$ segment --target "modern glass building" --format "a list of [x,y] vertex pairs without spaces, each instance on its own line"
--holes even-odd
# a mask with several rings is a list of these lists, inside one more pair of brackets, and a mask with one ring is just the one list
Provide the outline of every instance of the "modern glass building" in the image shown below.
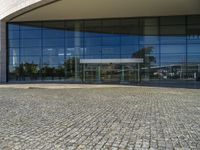
[[156,83],[163,84],[172,82],[176,84],[186,82],[196,83],[200,78],[200,15],[172,15],[166,16],[157,14],[157,16],[111,17],[94,18],[50,19],[46,20],[42,19],[30,20],[15,20],[6,23],[6,59],[6,82],[58,82],[81,83],[115,83],[122,84],[126,83],[130,84],[143,83]]

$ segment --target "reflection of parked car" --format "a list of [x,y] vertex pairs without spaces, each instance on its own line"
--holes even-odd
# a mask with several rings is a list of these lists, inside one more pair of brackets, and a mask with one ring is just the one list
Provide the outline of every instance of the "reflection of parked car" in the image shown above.
[[196,75],[196,81],[200,81],[200,72],[197,72]]

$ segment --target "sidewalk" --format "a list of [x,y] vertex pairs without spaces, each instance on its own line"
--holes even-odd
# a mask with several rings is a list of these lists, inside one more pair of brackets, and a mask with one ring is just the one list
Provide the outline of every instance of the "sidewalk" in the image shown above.
[[52,84],[5,84],[1,85],[0,83],[0,88],[6,88],[23,89],[70,89],[75,88],[73,89],[86,88],[106,88],[123,87],[134,87],[136,86],[124,85],[113,85],[97,84],[56,84],[50,83]]

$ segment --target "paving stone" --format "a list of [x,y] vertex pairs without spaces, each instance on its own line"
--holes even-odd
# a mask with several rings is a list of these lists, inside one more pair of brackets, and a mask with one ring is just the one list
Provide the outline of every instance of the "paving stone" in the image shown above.
[[111,87],[102,88],[48,89],[28,89],[0,88],[0,149],[5,150],[9,149],[32,150],[71,150],[75,149],[86,150],[101,150],[99,149],[117,150],[136,149],[141,150],[148,149],[152,150],[161,149],[200,149],[200,94],[199,90],[191,89],[150,88],[146,87],[116,87]]

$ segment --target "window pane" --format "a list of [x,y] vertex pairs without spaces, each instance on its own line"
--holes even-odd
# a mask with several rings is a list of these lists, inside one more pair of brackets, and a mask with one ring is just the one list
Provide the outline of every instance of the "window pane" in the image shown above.
[[20,30],[41,30],[41,22],[22,22],[24,23],[20,23]]
[[7,38],[12,39],[19,39],[19,31],[9,31],[8,35],[9,34],[8,36],[10,36]]
[[161,44],[185,44],[186,42],[186,36],[160,36],[160,40]]
[[19,55],[19,48],[9,48],[9,55],[15,55],[13,56]]
[[70,39],[66,39],[66,47],[72,47],[70,48],[79,47],[83,47],[83,39],[81,38],[68,38]]
[[103,37],[102,40],[102,45],[109,46],[110,45],[111,46],[115,46],[116,44],[116,46],[119,45],[120,45],[120,37]]
[[43,59],[43,64],[46,65],[53,65],[64,64],[64,56],[44,56]]
[[145,26],[154,25],[158,25],[158,18],[143,18],[141,19],[140,20],[140,26]]
[[188,50],[188,54],[192,54],[193,53],[194,54],[199,53],[200,55],[200,44],[190,44],[192,45],[188,45],[187,52]]
[[66,37],[69,38],[78,37],[82,37],[84,36],[83,27],[83,22],[81,21],[68,21],[65,23],[66,25],[65,29],[66,27],[65,31],[66,30],[65,34],[66,32]]
[[20,32],[20,38],[25,38],[23,39],[30,38],[41,38],[41,34],[42,34],[41,30],[24,30]]
[[120,22],[120,20],[118,19],[108,19],[110,20],[106,19],[104,20],[102,20],[102,27],[112,27],[119,26]]
[[200,15],[196,15],[194,16],[188,16],[187,21],[188,19],[188,24],[200,24]]
[[20,51],[20,55],[23,56],[41,56],[41,48],[39,47],[40,48],[34,47],[36,48],[21,48]]
[[129,46],[131,45],[127,46],[122,46],[121,49],[121,53],[122,55],[126,54],[130,54],[131,55],[139,50],[138,45]]
[[129,45],[138,44],[139,40],[139,36],[138,36],[125,35],[121,36],[121,45]]
[[46,29],[44,30],[43,31],[43,37],[48,39],[49,38],[64,38],[65,31],[64,30],[54,29]]
[[176,53],[186,53],[186,45],[161,45],[161,54],[167,53],[171,53],[175,54]]
[[188,54],[188,62],[191,63],[198,63],[199,68],[200,66],[200,53],[198,54]]
[[188,35],[187,38],[187,42],[190,44],[196,44],[194,43],[200,44],[200,35],[196,34],[198,35]]
[[188,34],[191,34],[196,35],[196,34],[200,35],[200,24],[198,25],[189,25],[187,30]]
[[64,45],[64,39],[43,39],[43,46],[46,47],[52,47],[50,46],[55,47],[64,47],[65,43]]
[[159,27],[157,26],[145,26],[140,28],[141,32],[139,32],[143,35],[158,35],[159,33]]
[[140,40],[139,43],[142,44],[159,44],[159,36],[140,36]]
[[19,46],[24,47],[41,47],[41,39],[21,39],[21,45]]
[[47,21],[43,23],[43,28],[48,30],[49,29],[54,29],[57,30],[55,29],[60,30],[64,30],[65,26],[65,25],[64,21]]
[[9,65],[15,66],[19,64],[19,56],[11,56],[10,54],[9,61]]
[[101,47],[99,46],[95,47],[85,47],[85,55],[101,55]]
[[60,56],[64,56],[64,48],[61,48],[57,47],[59,48],[55,47],[47,47],[43,49],[43,55],[49,55]]
[[185,26],[161,26],[160,29],[160,34],[163,35],[185,35],[186,33],[186,31]]
[[67,48],[66,49],[66,56],[82,56],[83,54],[84,49],[80,47],[69,47]]
[[112,55],[116,54],[118,54],[116,55],[120,54],[120,47],[107,46],[103,46],[102,49],[102,54],[114,54]]
[[21,63],[26,64],[24,63],[35,64],[41,64],[40,57],[36,56],[22,56],[20,62]]
[[184,54],[161,54],[161,63],[162,65],[166,64],[166,65],[181,64],[179,65],[184,64],[186,63],[186,55]]
[[171,17],[161,17],[160,20],[160,24],[163,25],[180,25],[185,24],[185,16],[171,16],[173,17],[169,16]]
[[138,26],[139,24],[139,19],[137,18],[132,18],[128,19],[121,19],[120,22],[120,26]]
[[94,28],[101,27],[101,20],[86,20],[84,23],[84,27],[87,28]]
[[84,45],[87,46],[100,46],[101,44],[101,38],[85,38],[85,39],[84,43],[85,41]]
[[92,28],[88,29],[85,29],[85,33],[84,34],[85,38],[90,37],[101,37],[103,35],[101,31],[102,30],[97,28],[93,29]]
[[146,54],[159,54],[160,50],[159,49],[159,45],[140,45],[138,52],[145,51]]
[[19,40],[9,40],[9,47],[19,47]]
[[19,24],[17,23],[10,23],[8,26],[9,31],[14,30],[19,30]]

